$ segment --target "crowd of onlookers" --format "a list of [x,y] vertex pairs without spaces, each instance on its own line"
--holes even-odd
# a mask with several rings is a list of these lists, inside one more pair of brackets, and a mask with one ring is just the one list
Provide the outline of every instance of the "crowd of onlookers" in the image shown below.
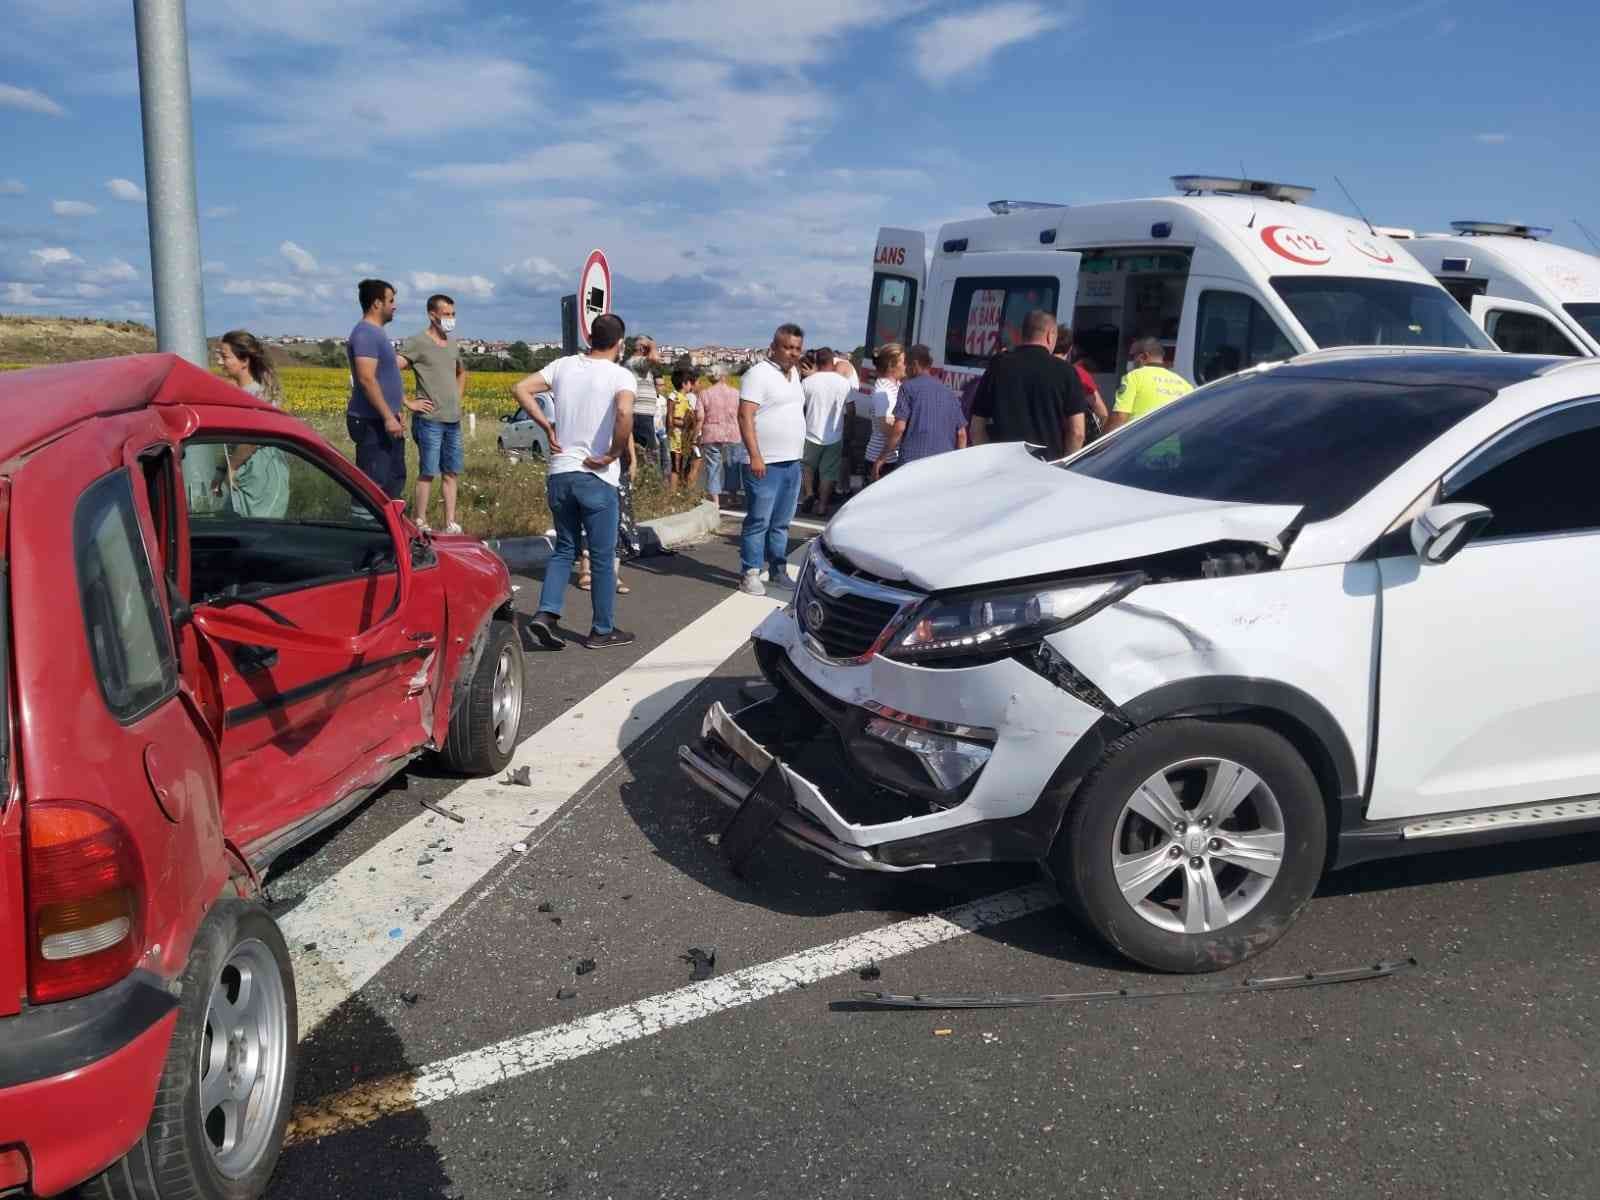
[[[643,551],[632,509],[632,481],[643,461],[676,489],[704,489],[722,509],[742,505],[740,590],[756,595],[794,586],[786,564],[790,524],[798,513],[822,516],[860,490],[918,460],[990,442],[1026,442],[1054,460],[1187,392],[1191,385],[1163,366],[1164,348],[1155,338],[1135,341],[1113,405],[1104,403],[1093,376],[1072,354],[1072,333],[1041,309],[1027,314],[1013,343],[955,392],[926,345],[880,344],[864,362],[822,346],[806,351],[800,326],[779,325],[765,355],[737,381],[700,374],[685,362],[667,367],[653,338],[639,335],[628,352],[625,322],[613,313],[594,319],[587,351],[556,359],[512,389],[518,404],[544,432],[549,448],[547,492],[556,535],[532,631],[551,650],[564,644],[557,627],[571,575],[594,597],[589,647],[624,645],[634,636],[615,627],[615,597],[630,590],[619,578],[620,562]],[[434,479],[441,480],[442,532],[457,533],[457,482],[463,469],[462,410],[467,374],[454,336],[455,304],[447,294],[427,297],[428,325],[395,348],[384,330],[396,312],[396,290],[384,280],[366,279],[357,286],[362,315],[347,341],[352,384],[346,418],[358,465],[391,497],[401,498],[407,477],[404,415],[408,413],[419,462],[413,519],[426,531]],[[216,491],[236,512],[278,516],[287,499],[284,465],[272,447],[235,446],[217,469]],[[238,385],[276,404],[282,399],[265,349],[249,333],[234,330],[221,339],[218,363]],[[415,376],[414,396],[404,393],[404,370]]]

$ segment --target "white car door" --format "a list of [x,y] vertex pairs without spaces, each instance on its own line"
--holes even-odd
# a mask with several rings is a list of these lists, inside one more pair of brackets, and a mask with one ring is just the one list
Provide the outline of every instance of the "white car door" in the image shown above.
[[1458,466],[1442,483],[1441,501],[1485,504],[1496,515],[1477,537],[1446,564],[1421,565],[1413,553],[1381,558],[1381,644],[1376,762],[1368,816],[1373,820],[1518,805],[1600,793],[1600,624],[1593,607],[1600,590],[1600,400],[1590,398],[1545,411],[1513,427]]

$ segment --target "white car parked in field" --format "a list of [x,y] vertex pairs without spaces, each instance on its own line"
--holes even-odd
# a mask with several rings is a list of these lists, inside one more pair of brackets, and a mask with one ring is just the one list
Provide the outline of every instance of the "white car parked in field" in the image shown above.
[[1270,945],[1299,914],[1325,870],[1382,857],[1507,838],[1565,833],[1600,825],[1600,626],[1587,601],[1600,590],[1600,362],[1480,353],[1361,350],[1321,351],[1207,386],[1058,464],[1041,463],[1018,444],[979,447],[906,466],[847,505],[810,549],[794,602],[756,629],[756,654],[778,697],[732,714],[715,705],[681,764],[706,790],[741,809],[739,842],[770,827],[846,866],[893,871],[980,860],[1037,860],[1105,940],[1143,964],[1175,972],[1222,969]]
[[[514,451],[542,459],[549,459],[548,439],[530,415],[519,408],[514,412],[503,416],[497,438],[498,449],[502,452]],[[546,416],[553,421],[553,412],[546,397],[540,396],[540,405]]]

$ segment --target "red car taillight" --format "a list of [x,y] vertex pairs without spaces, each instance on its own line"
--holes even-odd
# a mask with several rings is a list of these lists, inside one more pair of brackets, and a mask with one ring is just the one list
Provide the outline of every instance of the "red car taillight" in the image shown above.
[[106,812],[82,802],[44,801],[31,804],[25,812],[27,890],[30,919],[29,942],[29,998],[34,1004],[58,1001],[94,992],[129,974],[142,952],[141,921],[143,885],[137,857],[124,827]]

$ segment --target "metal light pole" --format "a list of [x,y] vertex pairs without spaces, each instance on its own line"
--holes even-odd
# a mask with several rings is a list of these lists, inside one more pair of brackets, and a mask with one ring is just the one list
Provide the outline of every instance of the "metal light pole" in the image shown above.
[[185,0],[133,0],[139,69],[149,233],[158,349],[175,353],[202,368],[207,365],[185,4]]

